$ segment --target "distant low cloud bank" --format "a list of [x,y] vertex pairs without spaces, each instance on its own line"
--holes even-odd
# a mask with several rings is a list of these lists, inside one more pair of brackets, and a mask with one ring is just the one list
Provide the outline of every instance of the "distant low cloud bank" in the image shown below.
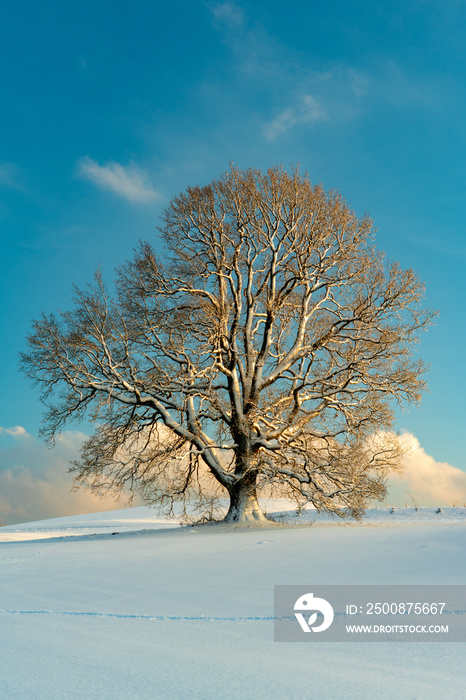
[[72,477],[68,472],[69,462],[79,456],[80,447],[87,436],[82,432],[65,431],[57,438],[55,447],[51,450],[42,442],[33,437],[21,425],[9,428],[0,427],[0,524],[9,524],[82,513],[110,510],[125,507],[126,501],[117,502],[112,498],[101,499],[87,492],[71,492]]
[[408,451],[404,458],[404,471],[402,475],[391,477],[389,483],[389,494],[386,502],[392,505],[401,505],[406,504],[413,505],[410,494],[419,506],[440,506],[463,505],[466,501],[466,473],[460,469],[444,462],[439,462],[426,453],[415,436],[409,433],[401,435],[401,441],[408,447]]
[[[69,463],[78,457],[81,446],[87,435],[77,431],[65,431],[57,437],[55,448],[51,449],[28,433],[23,426],[0,427],[0,524],[11,524],[76,514],[102,511],[125,507],[127,500],[116,501],[111,497],[100,499],[86,491],[71,492],[72,477],[68,472]],[[390,477],[387,501],[389,505],[400,506],[406,504],[413,505],[410,494],[420,506],[448,506],[466,503],[466,473],[455,467],[443,462],[438,462],[423,449],[415,436],[406,432],[401,439],[409,449],[404,458],[404,475]]]
[[133,164],[126,167],[116,162],[111,161],[105,165],[100,165],[90,157],[86,157],[79,160],[77,164],[77,173],[80,178],[88,180],[102,189],[109,191],[132,202],[141,204],[155,202],[160,196],[151,185],[148,175],[143,169]]

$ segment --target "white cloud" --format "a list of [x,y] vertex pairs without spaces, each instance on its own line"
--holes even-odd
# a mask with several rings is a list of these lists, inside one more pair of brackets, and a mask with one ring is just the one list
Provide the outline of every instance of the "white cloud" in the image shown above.
[[108,164],[102,166],[88,156],[78,161],[78,177],[89,180],[98,186],[115,194],[136,203],[149,203],[155,201],[160,196],[153,188],[145,171],[132,163],[126,168],[119,163],[110,161]]
[[0,427],[0,524],[9,524],[82,513],[105,511],[125,506],[125,499],[118,505],[113,498],[108,497],[101,499],[85,491],[71,492],[72,476],[68,471],[70,461],[78,458],[81,445],[87,436],[78,431],[65,431],[57,437],[55,448],[51,449],[31,435],[21,425],[10,428]]
[[28,434],[26,430],[21,426],[16,426],[8,428],[2,427],[0,425],[0,434],[3,433],[7,435],[14,436],[27,436]]
[[402,475],[391,477],[389,484],[389,495],[386,501],[391,505],[402,505],[406,503],[412,504],[409,493],[419,506],[450,506],[455,503],[462,506],[466,501],[466,473],[456,467],[444,462],[438,462],[422,448],[417,438],[408,432],[401,436],[401,442],[410,449],[404,457],[404,471]]
[[301,95],[297,104],[282,111],[272,120],[264,125],[263,132],[266,139],[270,141],[274,140],[281,134],[291,129],[297,124],[313,124],[317,122],[327,120],[327,114],[320,102],[311,95],[307,94]]

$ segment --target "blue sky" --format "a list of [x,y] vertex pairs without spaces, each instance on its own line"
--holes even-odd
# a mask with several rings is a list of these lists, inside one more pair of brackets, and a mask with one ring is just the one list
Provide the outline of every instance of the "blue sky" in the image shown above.
[[89,280],[98,264],[109,281],[115,266],[127,259],[140,238],[157,242],[156,220],[171,198],[189,185],[204,184],[223,172],[233,160],[239,167],[301,164],[314,181],[338,190],[359,214],[369,211],[378,229],[378,244],[389,257],[417,270],[427,286],[426,304],[441,311],[436,324],[422,339],[420,354],[430,363],[429,390],[420,407],[399,415],[398,428],[413,434],[430,459],[466,471],[463,406],[466,384],[463,362],[465,340],[463,289],[466,258],[466,135],[466,3],[458,1],[388,1],[378,6],[368,2],[296,2],[287,6],[275,0],[242,2],[108,2],[104,0],[55,1],[3,0],[0,9],[0,125],[1,334],[0,471],[12,471],[20,464],[11,443],[25,434],[10,428],[21,425],[31,440],[36,439],[42,410],[37,394],[18,373],[18,358],[34,316],[70,305],[72,284]]

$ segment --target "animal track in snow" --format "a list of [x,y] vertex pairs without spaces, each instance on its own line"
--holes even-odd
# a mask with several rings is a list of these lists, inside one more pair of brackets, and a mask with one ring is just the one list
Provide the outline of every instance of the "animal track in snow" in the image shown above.
[[19,563],[33,560],[38,558],[42,555],[44,550],[41,549],[31,556],[27,557],[15,558],[0,558],[0,565],[9,564]]
[[40,610],[10,610],[0,609],[0,615],[31,615],[85,617],[98,618],[131,619],[140,619],[154,621],[192,621],[215,622],[238,622],[261,621],[271,621],[275,620],[274,616],[231,616],[219,617],[206,615],[190,616],[160,615],[119,613],[110,613],[95,611],[62,611]]

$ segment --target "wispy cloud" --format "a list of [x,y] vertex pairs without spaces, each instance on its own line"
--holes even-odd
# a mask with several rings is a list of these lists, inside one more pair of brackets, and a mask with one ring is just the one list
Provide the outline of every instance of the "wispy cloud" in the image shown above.
[[282,111],[272,120],[264,124],[263,131],[265,138],[270,141],[274,140],[278,136],[288,131],[297,124],[313,124],[320,121],[327,121],[327,112],[320,103],[311,95],[305,94],[300,96],[298,103]]
[[[365,73],[347,66],[333,64],[330,70],[317,71],[307,57],[292,47],[284,45],[268,32],[256,17],[231,2],[212,4],[210,9],[214,18],[214,26],[230,48],[232,56],[230,71],[234,78],[232,85],[236,87],[229,96],[235,114],[242,104],[242,123],[247,122],[249,112],[251,120],[247,130],[258,127],[265,142],[272,142],[289,133],[301,125],[311,127],[321,121],[333,127],[353,118],[360,113],[360,104],[367,96],[370,80]],[[243,105],[244,95],[260,95],[260,102],[253,98]]]
[[0,163],[0,185],[15,189],[20,189],[21,186],[20,181],[21,177],[21,173],[20,168],[12,163]]
[[21,426],[0,428],[0,524],[9,524],[82,513],[104,511],[126,506],[124,500],[118,505],[112,497],[101,499],[85,491],[71,492],[72,477],[68,472],[69,462],[78,458],[81,445],[87,436],[78,431],[65,431],[57,437],[55,446],[52,450],[31,435]]
[[216,21],[220,24],[226,25],[230,29],[235,29],[240,27],[243,25],[244,17],[244,13],[241,7],[231,2],[225,2],[223,3],[216,3],[211,5],[210,9]]
[[243,128],[249,135],[255,133],[257,148],[257,129],[267,148],[282,137],[297,134],[300,126],[314,127],[318,122],[329,131],[337,129],[340,135],[345,124],[366,120],[374,112],[392,112],[394,119],[408,110],[421,111],[443,109],[448,100],[448,90],[439,79],[429,75],[428,81],[417,73],[382,56],[358,66],[336,60],[329,61],[327,67],[310,52],[301,50],[290,41],[283,43],[278,35],[269,32],[259,16],[247,8],[228,1],[209,4],[215,27],[232,53],[228,65],[228,90],[211,80],[207,84],[206,95],[211,111],[215,96],[215,107],[222,103],[224,123],[229,130]]
[[102,188],[135,203],[151,203],[158,199],[160,196],[154,189],[151,184],[147,172],[132,163],[127,168],[116,162],[111,161],[105,165],[100,165],[90,157],[86,157],[78,161],[77,168],[78,176],[89,181]]
[[434,506],[458,504],[462,506],[466,501],[466,473],[456,467],[444,462],[438,462],[424,450],[415,436],[410,433],[406,433],[400,437],[402,442],[409,450],[404,457],[404,473],[400,476],[393,476],[389,483],[389,495],[388,502],[392,505],[400,505],[410,502],[410,494],[420,506]]

